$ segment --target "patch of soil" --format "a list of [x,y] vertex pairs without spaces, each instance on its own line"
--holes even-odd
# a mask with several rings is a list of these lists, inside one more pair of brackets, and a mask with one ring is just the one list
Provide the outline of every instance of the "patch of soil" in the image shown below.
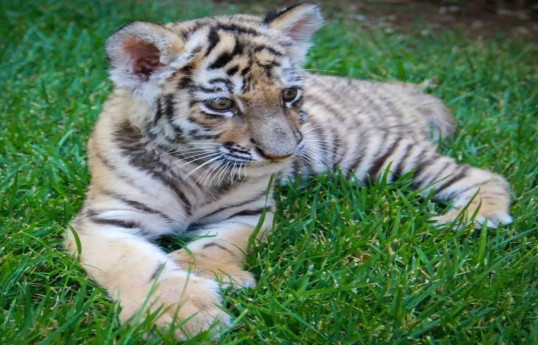
[[[314,1],[323,7],[324,16],[330,19],[354,21],[363,27],[370,29],[382,29],[388,31],[401,30],[405,32],[411,32],[417,29],[417,23],[423,23],[424,29],[439,32],[443,30],[458,30],[472,37],[490,37],[500,32],[513,39],[538,43],[538,0],[444,0],[430,1],[408,0],[342,0],[338,1],[322,0]],[[297,2],[282,0],[272,1],[260,0],[256,1],[226,0],[215,0],[216,4],[225,5],[235,4],[241,12],[261,15],[271,8],[288,6]]]

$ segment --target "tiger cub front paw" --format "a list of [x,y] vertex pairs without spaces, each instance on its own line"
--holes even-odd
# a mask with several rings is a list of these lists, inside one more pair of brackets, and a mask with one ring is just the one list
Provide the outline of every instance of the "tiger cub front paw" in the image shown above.
[[250,272],[243,270],[240,262],[231,258],[219,258],[214,256],[210,256],[203,250],[199,250],[187,251],[183,249],[168,254],[180,267],[191,272],[195,275],[209,279],[215,280],[225,287],[237,288],[246,287],[253,287],[257,284],[254,276]]
[[218,286],[214,281],[194,276],[179,270],[155,278],[159,279],[147,289],[131,290],[121,294],[120,300],[122,308],[120,322],[136,322],[137,317],[144,317],[147,312],[152,313],[156,312],[157,316],[155,322],[158,327],[169,328],[173,323],[176,327],[175,336],[180,339],[187,339],[201,332],[209,330],[214,331],[229,326],[231,321],[230,316],[221,309],[221,299]]

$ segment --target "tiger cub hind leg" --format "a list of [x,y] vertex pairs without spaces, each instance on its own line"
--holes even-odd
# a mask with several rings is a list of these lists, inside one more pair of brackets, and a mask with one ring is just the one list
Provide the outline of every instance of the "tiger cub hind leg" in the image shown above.
[[380,131],[376,132],[372,128],[373,136],[387,139],[379,146],[364,140],[363,149],[358,151],[358,158],[346,153],[347,158],[343,160],[340,166],[347,174],[354,175],[361,181],[374,182],[386,177],[388,183],[405,174],[411,174],[414,179],[412,187],[421,191],[424,196],[433,193],[434,200],[446,201],[452,204],[453,209],[443,215],[433,218],[438,224],[444,224],[459,220],[466,222],[474,222],[477,227],[487,226],[495,228],[500,225],[510,223],[512,219],[509,214],[510,198],[510,188],[506,180],[501,176],[489,171],[457,163],[454,159],[438,153],[436,145],[428,140],[417,141],[407,138],[403,138],[398,134]]
[[[458,166],[460,170],[446,177],[447,184],[443,190],[439,191],[439,198],[453,201],[453,209],[442,215],[432,218],[437,224],[445,224],[460,220],[464,223],[474,222],[476,227],[481,227],[485,226],[495,228],[512,222],[512,218],[509,214],[510,198],[509,184],[502,177],[488,171],[468,166]],[[443,181],[441,181],[439,186],[443,187]]]
[[398,157],[394,158],[395,164],[391,166],[392,172],[403,173],[411,172],[415,178],[414,187],[426,194],[433,192],[435,200],[451,202],[453,209],[441,216],[433,217],[434,221],[439,224],[445,224],[460,220],[464,223],[474,222],[476,227],[486,226],[495,228],[501,225],[510,223],[512,219],[509,214],[510,198],[510,187],[506,180],[501,176],[489,171],[458,163],[452,158],[444,156],[436,152],[436,147],[431,143],[425,142],[417,145],[407,151],[403,158]]

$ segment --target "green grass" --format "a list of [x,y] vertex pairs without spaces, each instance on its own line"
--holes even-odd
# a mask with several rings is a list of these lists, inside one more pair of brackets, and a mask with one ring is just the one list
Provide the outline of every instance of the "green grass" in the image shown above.
[[[278,191],[279,211],[275,232],[249,255],[247,265],[260,281],[257,288],[225,292],[225,307],[237,318],[235,328],[219,337],[222,343],[317,344],[517,344],[538,342],[537,278],[538,256],[537,239],[538,75],[536,46],[499,37],[482,40],[451,32],[421,35],[422,28],[417,27],[416,34],[365,32],[354,23],[329,21],[316,37],[307,67],[320,72],[378,80],[397,80],[418,83],[434,78],[438,84],[430,91],[447,102],[456,115],[460,125],[456,138],[441,149],[459,160],[504,174],[513,186],[513,224],[497,230],[477,231],[433,228],[427,221],[440,208],[407,188],[409,180],[365,189],[338,176],[321,176],[304,186],[294,183]],[[0,3],[0,304],[0,344],[141,344],[176,343],[168,332],[152,332],[150,323],[135,327],[121,326],[117,320],[118,308],[61,247],[63,230],[82,203],[89,176],[87,172],[85,142],[111,87],[103,47],[105,39],[120,25],[136,19],[163,22],[237,11],[233,7],[216,6],[207,2],[143,1],[34,1],[23,4],[5,0]],[[202,334],[191,343],[207,341],[207,335]]]

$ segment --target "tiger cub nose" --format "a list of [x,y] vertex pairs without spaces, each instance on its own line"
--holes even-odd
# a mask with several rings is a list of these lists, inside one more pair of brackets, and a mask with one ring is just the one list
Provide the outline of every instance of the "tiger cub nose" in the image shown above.
[[281,155],[273,154],[265,152],[259,148],[257,150],[259,154],[268,159],[275,160],[283,160],[288,158],[292,156],[293,154],[294,153],[289,154],[285,154]]

